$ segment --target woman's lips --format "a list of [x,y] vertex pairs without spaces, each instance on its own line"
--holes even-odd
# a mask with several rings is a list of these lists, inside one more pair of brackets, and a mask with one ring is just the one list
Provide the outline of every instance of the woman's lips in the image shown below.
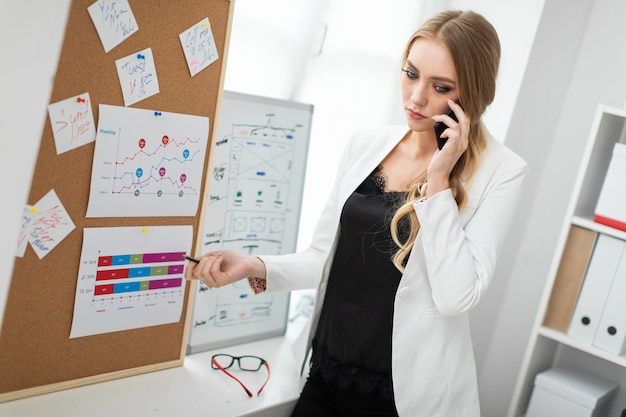
[[408,115],[413,119],[418,120],[424,119],[426,117],[420,113],[407,108],[406,110]]

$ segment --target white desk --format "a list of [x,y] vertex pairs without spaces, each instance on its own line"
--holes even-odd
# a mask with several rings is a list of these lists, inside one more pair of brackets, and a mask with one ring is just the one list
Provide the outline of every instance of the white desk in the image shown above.
[[[300,366],[293,357],[291,346],[304,324],[305,319],[301,318],[290,324],[284,337],[278,337],[187,355],[183,366],[27,398],[0,404],[0,417],[142,417],[147,416],[170,417],[228,417],[235,416],[280,417],[287,416],[299,395],[303,382],[299,377]],[[249,354],[259,356],[267,360],[271,371],[270,380],[259,397],[249,398],[238,383],[221,372],[211,369],[210,358],[214,353],[228,353],[236,356]],[[236,372],[236,376],[255,394],[265,379],[267,370],[263,367],[258,373]]]

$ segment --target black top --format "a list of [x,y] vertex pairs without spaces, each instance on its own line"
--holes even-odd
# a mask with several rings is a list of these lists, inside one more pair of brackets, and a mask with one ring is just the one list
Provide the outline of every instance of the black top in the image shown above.
[[321,374],[325,379],[343,389],[355,389],[364,393],[376,392],[386,397],[391,396],[391,344],[394,301],[401,274],[393,264],[391,259],[397,248],[390,235],[390,222],[395,210],[405,197],[403,192],[384,192],[384,179],[377,168],[355,191],[345,203],[340,219],[340,234],[338,244],[330,272],[326,294],[314,342],[312,371]]

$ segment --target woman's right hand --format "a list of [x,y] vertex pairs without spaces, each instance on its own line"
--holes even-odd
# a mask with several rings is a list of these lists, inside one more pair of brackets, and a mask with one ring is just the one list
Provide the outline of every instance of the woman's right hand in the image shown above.
[[218,288],[251,276],[265,278],[266,273],[265,266],[261,260],[254,256],[240,254],[236,252],[228,250],[221,251],[209,252],[198,258],[199,263],[189,262],[185,270],[185,279],[190,280],[199,279],[211,288]]

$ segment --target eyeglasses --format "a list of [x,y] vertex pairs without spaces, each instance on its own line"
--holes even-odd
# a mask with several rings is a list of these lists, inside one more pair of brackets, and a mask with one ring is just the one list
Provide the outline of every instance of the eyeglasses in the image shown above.
[[229,372],[227,370],[237,363],[239,369],[243,371],[256,372],[260,370],[263,365],[265,365],[267,372],[267,376],[265,381],[257,392],[257,396],[260,394],[269,380],[270,376],[270,369],[267,361],[257,356],[241,356],[237,357],[226,354],[217,354],[212,356],[211,365],[213,369],[220,370],[239,383],[251,399],[253,396],[252,392],[237,378]]

